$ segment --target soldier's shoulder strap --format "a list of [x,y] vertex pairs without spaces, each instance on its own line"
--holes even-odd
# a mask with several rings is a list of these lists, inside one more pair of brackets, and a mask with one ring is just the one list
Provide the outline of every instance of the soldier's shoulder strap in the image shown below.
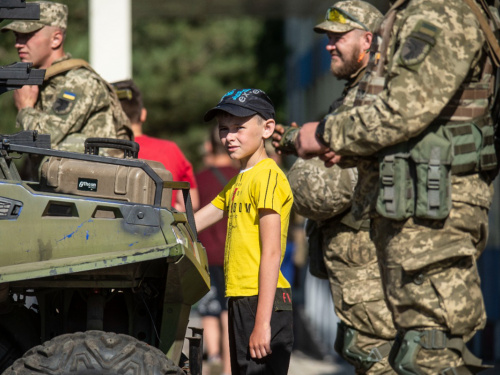
[[75,58],[71,58],[52,65],[46,70],[44,81],[46,81],[55,76],[75,69],[84,68],[94,73],[107,88],[110,94],[113,111],[113,116],[115,119],[115,126],[117,133],[117,138],[133,140],[134,139],[132,130],[131,130],[129,121],[126,115],[122,110],[121,105],[114,89],[111,84],[102,78],[91,66],[88,62],[82,59]]
[[[468,5],[477,18],[479,22],[481,28],[486,38],[486,41],[488,45],[492,61],[496,67],[500,67],[500,47],[499,42],[494,33],[487,18],[484,16],[479,7],[474,0],[464,0]],[[488,16],[492,22],[495,22],[494,18],[488,6],[484,0],[479,0],[480,3],[484,11]]]
[[55,76],[68,71],[75,69],[82,68],[86,68],[93,71],[88,62],[82,59],[76,59],[70,58],[72,59],[64,60],[52,65],[47,69],[45,75],[44,80],[46,81]]

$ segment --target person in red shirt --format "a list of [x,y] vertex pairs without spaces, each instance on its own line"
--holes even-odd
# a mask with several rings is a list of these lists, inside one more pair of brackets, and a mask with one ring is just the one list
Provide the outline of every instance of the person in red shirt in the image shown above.
[[[161,162],[171,173],[174,181],[186,181],[190,183],[191,190],[190,191],[193,209],[196,210],[199,208],[199,196],[198,189],[192,166],[180,149],[174,142],[167,140],[151,137],[143,134],[142,126],[145,122],[147,117],[147,111],[143,104],[142,94],[132,79],[113,83],[123,109],[129,118],[134,136],[134,141],[138,143],[140,147],[138,157],[141,159],[152,160]],[[182,193],[179,191],[174,191],[172,195],[172,206],[180,211],[185,211]]]

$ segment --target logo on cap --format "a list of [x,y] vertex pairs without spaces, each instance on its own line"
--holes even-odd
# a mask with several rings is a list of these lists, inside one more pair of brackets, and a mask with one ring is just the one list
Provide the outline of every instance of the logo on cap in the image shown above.
[[234,89],[224,94],[218,104],[207,112],[204,117],[204,121],[209,121],[215,117],[219,111],[226,112],[237,117],[245,117],[257,114],[264,118],[266,120],[274,117],[275,112],[273,103],[272,102],[265,92],[259,89],[249,88],[245,89]]

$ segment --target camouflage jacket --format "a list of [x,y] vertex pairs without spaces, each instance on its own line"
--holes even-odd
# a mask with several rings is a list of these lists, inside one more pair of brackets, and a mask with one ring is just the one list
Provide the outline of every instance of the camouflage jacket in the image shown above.
[[[485,39],[476,17],[463,0],[408,0],[396,10],[396,17],[390,35],[388,51],[384,66],[383,89],[370,104],[355,107],[349,111],[327,116],[324,138],[338,154],[376,158],[377,154],[385,148],[407,141],[419,135],[435,120],[458,91],[463,83],[469,81],[474,82],[480,79],[485,57],[484,43]],[[465,176],[452,176],[452,199],[486,207],[491,205],[491,188],[477,173]],[[365,207],[353,207],[354,214],[366,213],[367,200],[371,203],[378,187],[378,179],[374,174],[377,168],[367,162],[365,166],[370,173],[366,175],[360,170],[359,194],[355,201]],[[372,63],[363,79],[369,81],[377,78],[375,72],[376,64]]]
[[[128,138],[119,129],[129,125],[128,119],[119,106],[118,100],[114,101],[111,96],[115,93],[110,91],[105,81],[93,71],[85,68],[77,68],[54,76],[45,81],[40,88],[39,96],[34,108],[25,108],[19,111],[16,121],[17,125],[26,130],[36,130],[42,133],[47,133],[51,135],[51,143],[53,148],[69,151],[84,152],[83,142],[88,137]],[[54,64],[72,58],[69,54],[58,60]],[[117,129],[122,134],[117,137]]]
[[[328,168],[324,166],[324,162],[317,158],[306,160],[298,158],[295,162],[288,173],[288,177],[294,196],[294,209],[301,215],[309,219],[317,221],[320,225],[322,221],[334,218],[340,219],[350,210],[354,189],[358,180],[358,174],[356,168],[342,168],[337,165]],[[330,107],[329,111],[334,113],[353,106],[359,81],[365,73],[365,69],[361,69],[346,83],[341,97],[334,101]]]

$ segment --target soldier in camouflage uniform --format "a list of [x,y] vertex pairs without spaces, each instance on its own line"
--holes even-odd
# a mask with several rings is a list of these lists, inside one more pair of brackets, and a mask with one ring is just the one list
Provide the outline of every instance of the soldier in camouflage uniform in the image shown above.
[[360,181],[356,189],[353,211],[359,215],[370,212],[372,216],[372,232],[376,247],[388,304],[400,333],[398,345],[394,345],[390,357],[391,363],[399,374],[474,374],[483,368],[481,361],[467,350],[465,343],[485,326],[486,317],[476,263],[486,244],[488,228],[488,213],[493,193],[491,176],[496,170],[497,164],[493,142],[493,123],[491,116],[495,72],[498,65],[499,48],[486,19],[497,20],[496,14],[481,1],[457,0],[398,0],[388,12],[380,30],[382,40],[359,87],[354,109],[328,116],[318,125],[313,124],[302,127],[296,143],[299,155],[318,154],[329,165],[335,162],[332,158],[364,157],[367,162],[364,169],[358,168]]
[[[287,175],[294,195],[294,210],[308,219],[307,226],[312,263],[316,247],[324,258],[336,313],[340,320],[335,347],[341,356],[355,367],[357,374],[395,374],[387,359],[396,333],[390,312],[385,303],[375,246],[369,237],[369,220],[355,220],[350,211],[352,196],[358,177],[356,168],[341,168],[337,165],[327,169],[319,158],[306,160],[298,158]],[[364,73],[369,57],[368,51],[372,40],[372,32],[381,22],[382,14],[370,4],[357,0],[344,0],[334,4],[327,12],[325,21],[315,27],[314,31],[327,35],[329,41],[326,48],[331,55],[331,72],[339,79],[347,80],[342,96],[333,103],[329,111],[335,113],[353,107],[358,84]],[[299,129],[292,127],[286,129],[284,136],[274,135],[274,145],[286,152],[294,152],[293,140]]]
[[33,130],[50,134],[53,148],[69,151],[83,152],[85,137],[102,137],[131,139],[128,119],[122,110],[114,91],[84,60],[74,59],[63,51],[68,11],[67,6],[59,3],[42,1],[40,5],[40,20],[30,21],[15,21],[3,27],[2,31],[12,30],[16,39],[15,46],[22,62],[32,62],[34,68],[47,69],[43,85],[39,88],[38,86],[26,86],[14,92],[14,99],[18,111],[16,124],[26,130]]

